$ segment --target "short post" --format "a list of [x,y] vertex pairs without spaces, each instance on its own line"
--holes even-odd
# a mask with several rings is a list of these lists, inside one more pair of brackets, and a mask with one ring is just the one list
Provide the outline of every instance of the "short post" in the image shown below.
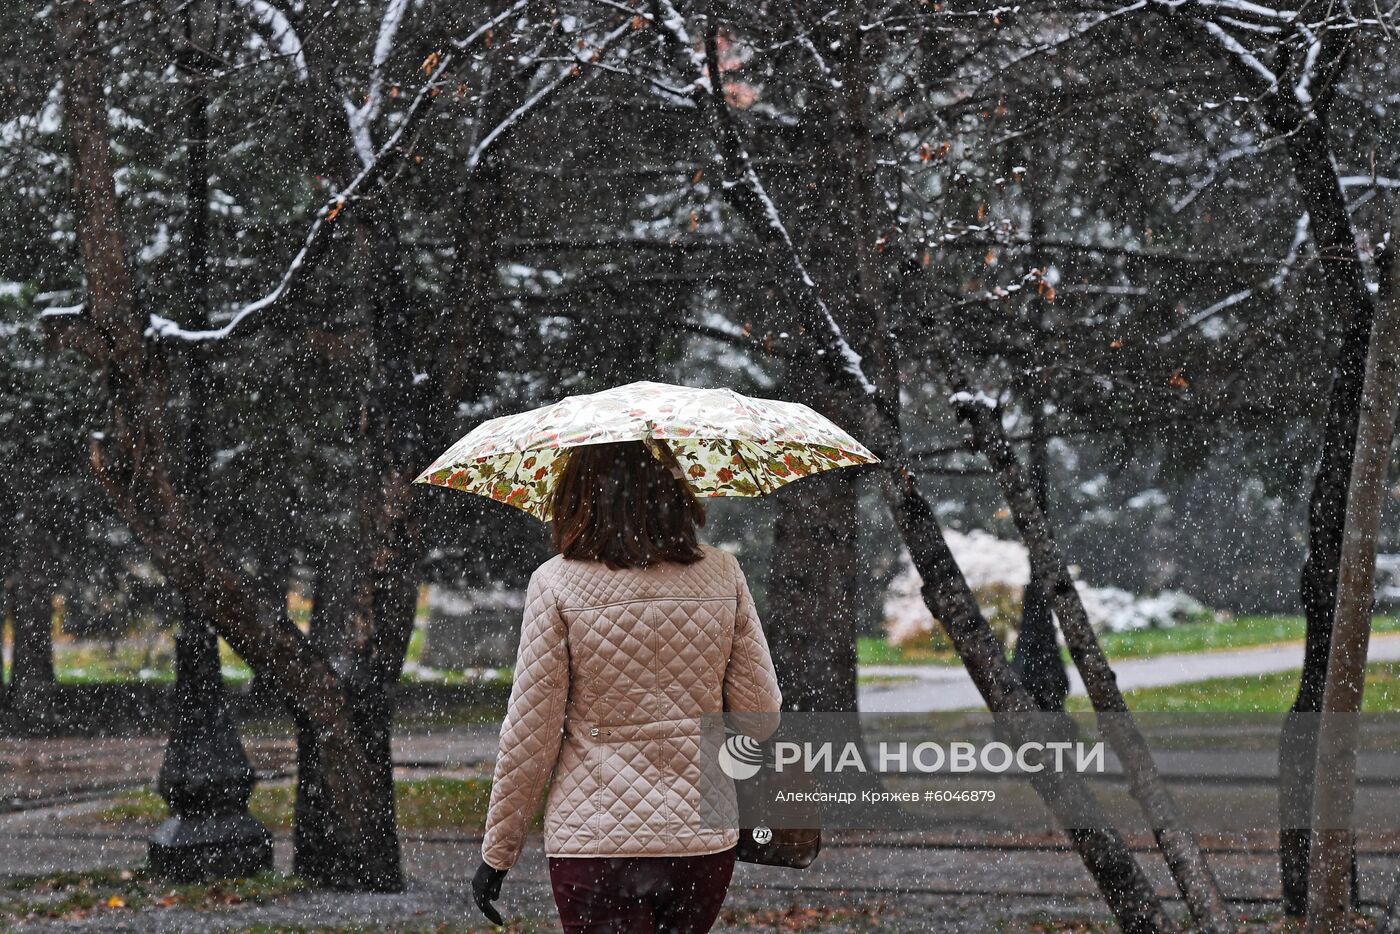
[[147,850],[150,867],[155,874],[184,884],[216,878],[246,876],[271,867],[273,855],[271,835],[248,811],[248,802],[256,778],[230,714],[223,685],[216,634],[198,615],[187,610],[176,638],[176,680],[173,710],[174,721],[158,781],[158,792],[167,802],[171,816],[156,830]]

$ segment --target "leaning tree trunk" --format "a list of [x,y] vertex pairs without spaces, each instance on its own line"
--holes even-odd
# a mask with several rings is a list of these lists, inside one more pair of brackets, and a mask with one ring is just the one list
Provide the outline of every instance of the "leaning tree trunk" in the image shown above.
[[1321,733],[1318,737],[1314,774],[1324,770],[1328,779],[1314,783],[1307,914],[1309,934],[1339,934],[1348,924],[1348,913],[1354,902],[1354,859],[1352,822],[1355,796],[1357,719],[1364,695],[1366,661],[1374,603],[1376,550],[1397,418],[1400,413],[1400,263],[1395,255],[1400,251],[1400,212],[1398,208],[1381,284],[1385,295],[1378,308],[1367,355],[1339,566],[1339,583],[1326,672]]
[[[1003,431],[1000,412],[975,400],[958,404],[958,414],[972,429],[974,444],[989,462],[1021,535],[1030,552],[1032,567],[1039,567],[1051,577],[1054,612],[1104,732],[1123,765],[1131,793],[1151,822],[1161,852],[1201,931],[1224,932],[1231,930],[1215,875],[1158,772],[1148,744],[1134,722],[1091,625],[1076,586],[1027,475]],[[965,392],[959,398],[974,398]]]
[[[885,474],[884,492],[905,544],[924,583],[922,595],[948,635],[990,711],[1015,715],[1040,714],[1037,704],[1012,671],[1001,646],[985,619],[943,536],[932,509],[909,478]],[[1079,776],[1046,770],[1031,775],[1031,783],[1060,821],[1124,932],[1173,931],[1177,929],[1126,843],[1110,823]],[[1012,741],[1016,741],[1017,716],[1005,720]]]
[[[833,383],[843,397],[841,423],[868,428],[867,436],[879,451],[896,459],[882,474],[882,492],[924,584],[922,595],[946,632],[992,712],[1043,715],[1015,675],[953,557],[932,510],[915,486],[902,456],[897,348],[884,346],[885,327],[879,293],[878,281],[861,283],[860,293],[867,306],[857,326],[867,327],[873,371],[845,339],[822,294],[807,271],[776,206],[748,158],[743,141],[718,82],[705,82],[711,92],[701,99],[698,115],[708,120],[729,183],[723,187],[727,201],[762,242],[785,299],[820,349]],[[1127,845],[1111,825],[1087,787],[1077,776],[1042,771],[1033,776],[1032,785],[1053,810],[1125,933],[1175,931],[1177,929]],[[711,74],[719,74],[718,18],[710,18],[704,37],[705,60]],[[860,276],[876,264],[868,254],[877,247],[872,239],[857,240]],[[682,36],[671,33],[672,52],[683,63],[695,61]]]

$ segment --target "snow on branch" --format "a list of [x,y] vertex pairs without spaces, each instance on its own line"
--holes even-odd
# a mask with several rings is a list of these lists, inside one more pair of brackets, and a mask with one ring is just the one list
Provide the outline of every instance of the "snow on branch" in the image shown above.
[[[800,284],[801,299],[810,303],[822,320],[828,341],[840,357],[840,366],[867,396],[878,396],[877,388],[865,371],[861,354],[851,345],[809,273],[797,247],[775,203],[768,193],[737,136],[737,131],[729,121],[728,106],[717,83],[710,80],[711,69],[706,59],[713,49],[702,52],[692,40],[683,18],[669,0],[656,0],[656,9],[660,10],[659,24],[670,37],[672,46],[688,62],[693,74],[692,87],[703,89],[720,138],[721,153],[731,176],[737,176],[739,184],[751,194],[753,213],[759,215],[763,229],[754,232],[764,234],[781,246],[793,277]],[[733,191],[734,185],[726,185],[726,190]]]
[[1276,89],[1278,84],[1277,77],[1260,60],[1232,35],[1219,25],[1208,20],[1202,20],[1202,27],[1223,47],[1234,56],[1245,69],[1255,74],[1267,85],[1269,91]]
[[1004,69],[1020,64],[1038,55],[1056,51],[1062,46],[1091,33],[1110,21],[1146,7],[1149,0],[1134,0],[1134,2],[1110,11],[1102,12],[1091,18],[1088,22],[1068,30],[1061,35],[1047,40],[1013,56],[1000,67]]
[[393,50],[397,33],[409,5],[409,0],[388,0],[380,25],[373,53],[368,87],[364,103],[357,108],[347,97],[344,103],[355,150],[364,165],[369,165],[375,155],[370,128],[379,115],[383,97],[383,79],[384,67]]
[[1253,286],[1235,292],[1230,295],[1190,316],[1185,322],[1163,335],[1157,338],[1157,344],[1165,345],[1170,343],[1182,334],[1200,325],[1224,311],[1246,300],[1254,295],[1256,290]]
[[[466,166],[469,171],[475,170],[486,153],[502,134],[508,131],[527,115],[567,83],[583,74],[585,69],[592,64],[590,55],[586,57],[580,49],[572,52],[575,61],[561,70],[483,136],[467,155]],[[605,50],[620,37],[631,31],[630,21],[626,21],[602,38],[595,46],[589,47],[588,51],[598,54]]]
[[713,90],[704,54],[690,35],[684,18],[669,0],[658,0],[656,7],[661,12],[659,25],[671,36],[674,44],[684,54],[688,56],[694,75],[691,86],[708,93]]
[[[217,341],[230,336],[286,296],[309,266],[317,252],[324,247],[326,229],[344,209],[380,178],[402,143],[414,132],[427,110],[443,77],[454,64],[453,53],[442,55],[426,81],[407,108],[390,137],[379,147],[357,175],[318,209],[299,249],[274,287],[260,298],[239,307],[222,327],[209,329],[186,328],[169,318],[152,313],[145,334],[148,338],[178,340],[190,343]],[[513,6],[506,14],[523,6],[523,0]],[[483,35],[485,30],[477,30],[473,35]]]
[[848,341],[826,302],[821,296],[802,259],[795,243],[781,217],[776,205],[770,197],[745,153],[741,152],[740,158],[744,171],[744,180],[755,197],[761,204],[771,232],[781,241],[794,271],[808,292],[807,297],[822,315],[831,339],[842,359],[843,367],[855,380],[867,395],[876,396],[877,389],[864,370],[862,357]]
[[515,3],[481,24],[471,33],[459,40],[453,40],[452,45],[459,50],[464,50],[473,46],[486,35],[512,16],[524,11],[530,0],[518,0]]
[[1196,0],[1197,5],[1203,8],[1223,11],[1252,21],[1269,23],[1290,24],[1297,21],[1298,11],[1280,10],[1244,0]]
[[234,0],[238,5],[246,11],[255,23],[266,30],[269,38],[279,54],[290,61],[299,79],[304,82],[309,79],[309,72],[301,40],[285,13],[266,0]]
[[1344,189],[1359,187],[1365,187],[1389,189],[1400,189],[1400,178],[1395,178],[1382,176],[1360,175],[1342,176],[1337,180]]
[[86,303],[80,303],[75,305],[65,306],[52,306],[42,309],[37,316],[41,319],[57,319],[81,316],[86,311]]

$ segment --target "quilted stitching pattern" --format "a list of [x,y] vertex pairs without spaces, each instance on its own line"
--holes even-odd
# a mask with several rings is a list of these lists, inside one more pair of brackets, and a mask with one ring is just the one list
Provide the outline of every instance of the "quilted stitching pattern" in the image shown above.
[[537,569],[528,589],[515,680],[502,733],[482,855],[491,866],[508,869],[518,859],[528,822],[550,773],[554,775],[545,815],[546,849],[550,855],[696,855],[732,847],[738,835],[703,817],[725,803],[711,786],[714,770],[702,767],[699,717],[724,710],[777,713],[781,700],[770,654],[747,584],[735,558],[709,547],[703,561],[613,572],[600,563],[554,558]]

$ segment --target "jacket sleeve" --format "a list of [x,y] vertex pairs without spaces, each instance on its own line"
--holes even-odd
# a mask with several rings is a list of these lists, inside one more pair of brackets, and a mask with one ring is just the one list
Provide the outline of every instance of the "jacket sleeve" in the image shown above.
[[[723,692],[725,711],[730,714],[730,723],[742,732],[759,739],[765,739],[776,730],[782,700],[770,651],[748,585],[738,562],[733,560],[737,603],[734,637],[724,679]],[[764,716],[735,717],[733,714],[760,714]]]
[[569,656],[566,625],[547,586],[538,570],[529,583],[512,690],[500,737],[482,851],[484,861],[496,869],[510,869],[518,859],[529,823],[535,814],[545,783],[554,768],[559,754],[569,686]]

